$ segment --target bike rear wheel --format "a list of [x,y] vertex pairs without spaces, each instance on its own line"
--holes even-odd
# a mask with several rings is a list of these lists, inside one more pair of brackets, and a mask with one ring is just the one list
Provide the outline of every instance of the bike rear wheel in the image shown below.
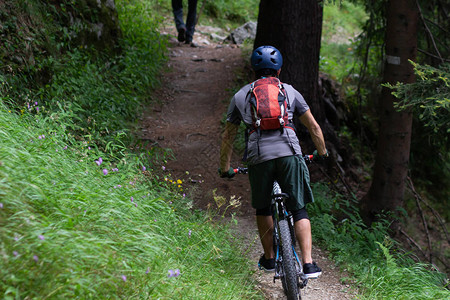
[[282,264],[284,273],[282,278],[282,282],[283,288],[289,300],[298,300],[302,298],[299,292],[298,281],[298,277],[296,267],[295,259],[292,246],[291,233],[290,235],[289,225],[287,220],[280,220],[278,226],[279,224],[279,232],[282,249]]

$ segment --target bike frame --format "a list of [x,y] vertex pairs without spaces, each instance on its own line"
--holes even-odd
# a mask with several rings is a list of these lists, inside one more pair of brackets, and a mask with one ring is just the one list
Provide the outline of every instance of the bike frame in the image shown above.
[[[279,183],[274,180],[272,192],[272,201],[271,205],[273,221],[273,235],[275,258],[275,268],[274,283],[277,279],[281,279],[285,291],[290,299],[301,299],[300,289],[306,287],[308,280],[303,272],[302,263],[295,249],[296,240],[293,217],[286,207],[286,201],[290,196],[282,191]],[[233,170],[235,174],[246,174],[248,169],[239,167]],[[303,158],[307,164],[312,162],[315,156],[311,155],[305,155]],[[288,246],[288,248],[283,249],[283,245],[281,235]],[[292,247],[292,252],[288,251],[289,247]],[[283,257],[283,253],[285,253],[287,257]],[[286,275],[284,270],[287,270]],[[288,236],[291,238],[286,238]]]
[[295,258],[297,271],[297,275],[300,280],[298,285],[300,289],[306,287],[308,280],[303,272],[301,260],[296,251],[295,248],[296,241],[293,218],[291,213],[286,209],[285,200],[288,199],[289,195],[282,192],[278,182],[275,181],[273,184],[272,199],[272,210],[274,226],[274,245],[275,249],[276,269],[274,277],[274,282],[278,279],[282,279],[284,276],[282,265],[283,260],[282,256],[280,239],[279,234],[279,222],[282,220],[287,220],[289,225],[289,230],[291,234],[292,246],[293,253]]

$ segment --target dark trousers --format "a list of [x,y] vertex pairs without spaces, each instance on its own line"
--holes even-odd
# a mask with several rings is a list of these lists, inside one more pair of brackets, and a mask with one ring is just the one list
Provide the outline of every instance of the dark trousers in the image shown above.
[[191,42],[195,29],[196,15],[197,5],[197,0],[188,0],[188,12],[186,20],[186,25],[183,21],[183,7],[182,0],[172,0],[172,6],[176,27],[178,31],[183,27],[186,31],[186,40]]

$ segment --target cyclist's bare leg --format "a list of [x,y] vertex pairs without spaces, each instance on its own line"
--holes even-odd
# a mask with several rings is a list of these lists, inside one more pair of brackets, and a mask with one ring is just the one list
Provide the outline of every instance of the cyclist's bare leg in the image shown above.
[[266,260],[267,259],[274,258],[273,241],[273,223],[272,216],[263,216],[257,215],[256,217],[257,221],[257,225],[262,245],[264,250]]
[[302,262],[305,263],[311,263],[313,262],[312,257],[312,240],[311,227],[310,220],[308,219],[302,219],[295,222],[295,229],[296,237],[299,243],[301,251],[302,257]]

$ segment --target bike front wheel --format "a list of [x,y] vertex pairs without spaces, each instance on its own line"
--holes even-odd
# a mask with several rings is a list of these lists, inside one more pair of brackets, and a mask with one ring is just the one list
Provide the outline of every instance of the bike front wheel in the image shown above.
[[280,238],[282,249],[282,261],[283,273],[282,282],[283,288],[287,296],[288,300],[300,300],[301,296],[299,292],[298,281],[298,277],[296,268],[296,264],[293,250],[292,245],[292,241],[288,221],[286,220],[280,220],[278,226],[279,224],[279,230]]

